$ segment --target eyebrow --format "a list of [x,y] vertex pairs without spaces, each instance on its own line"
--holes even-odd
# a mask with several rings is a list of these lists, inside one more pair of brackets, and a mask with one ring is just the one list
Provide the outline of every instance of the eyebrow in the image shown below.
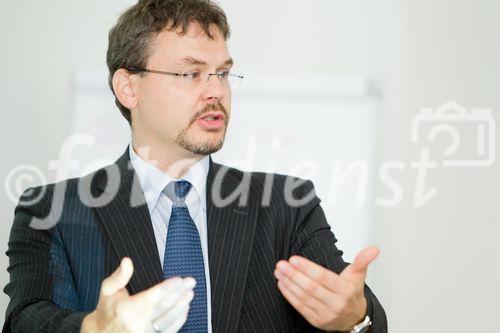
[[[182,59],[178,62],[175,64],[185,64],[192,65],[207,66],[207,64],[205,61],[190,57],[189,56]],[[228,58],[224,63],[217,67],[229,66],[234,64],[232,63],[234,63],[232,58]]]

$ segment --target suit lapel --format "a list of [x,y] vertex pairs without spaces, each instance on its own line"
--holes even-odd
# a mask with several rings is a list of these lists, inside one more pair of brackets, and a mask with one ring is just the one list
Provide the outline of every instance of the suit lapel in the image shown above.
[[[257,215],[260,198],[260,193],[244,174],[233,169],[214,163],[210,159],[210,166],[207,178],[207,207],[208,245],[212,302],[212,324],[213,332],[236,332],[238,328],[257,219]],[[110,202],[95,208],[113,248],[120,259],[126,256],[131,258],[134,265],[134,273],[127,287],[132,295],[163,281],[163,275],[149,212],[140,183],[130,163],[128,148],[123,155],[112,165],[97,173],[92,184],[92,192],[94,196]],[[233,199],[221,203],[218,198],[226,199],[236,193],[241,193]],[[248,202],[240,201],[246,197]]]
[[[149,212],[140,183],[130,163],[128,147],[124,154],[118,159],[116,163],[102,170],[95,177],[95,186],[93,190],[102,191],[101,198],[110,202],[95,208],[97,213],[101,220],[105,231],[119,259],[130,256],[134,266],[134,273],[128,285],[129,293],[134,294],[150,287],[163,280],[163,275]],[[112,272],[117,267],[110,267]]]
[[[211,162],[207,182],[207,210],[209,259],[212,303],[212,326],[214,332],[237,332],[238,328],[251,252],[257,219],[258,205],[260,198],[259,191],[255,191],[250,185],[250,177],[243,177],[242,173]],[[242,189],[241,195],[230,202],[222,205],[218,198],[225,198],[237,192]],[[248,194],[248,203],[240,203],[239,198]]]

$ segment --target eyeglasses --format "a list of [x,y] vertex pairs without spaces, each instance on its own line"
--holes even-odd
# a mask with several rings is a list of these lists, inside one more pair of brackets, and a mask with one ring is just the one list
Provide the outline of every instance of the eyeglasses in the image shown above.
[[143,73],[147,73],[160,74],[174,77],[178,79],[183,87],[190,88],[194,88],[198,86],[203,82],[208,83],[211,77],[214,76],[218,78],[219,82],[225,87],[227,87],[233,90],[238,88],[244,76],[237,74],[231,73],[228,71],[222,71],[218,73],[206,73],[206,74],[199,72],[180,73],[161,71],[137,67],[128,67],[126,70],[132,74]]

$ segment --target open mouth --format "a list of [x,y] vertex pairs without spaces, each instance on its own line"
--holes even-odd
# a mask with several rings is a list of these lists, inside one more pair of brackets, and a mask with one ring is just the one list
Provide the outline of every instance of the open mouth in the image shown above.
[[213,121],[224,120],[224,115],[221,113],[210,113],[200,118],[209,121]]
[[224,127],[225,125],[225,117],[224,113],[220,112],[210,112],[197,119],[196,123],[201,127],[204,129],[209,130],[217,130]]

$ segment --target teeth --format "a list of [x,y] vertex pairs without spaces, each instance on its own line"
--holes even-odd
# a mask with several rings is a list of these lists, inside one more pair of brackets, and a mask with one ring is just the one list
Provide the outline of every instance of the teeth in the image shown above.
[[210,120],[208,121],[213,121],[215,118],[212,116],[208,116],[204,119]]

